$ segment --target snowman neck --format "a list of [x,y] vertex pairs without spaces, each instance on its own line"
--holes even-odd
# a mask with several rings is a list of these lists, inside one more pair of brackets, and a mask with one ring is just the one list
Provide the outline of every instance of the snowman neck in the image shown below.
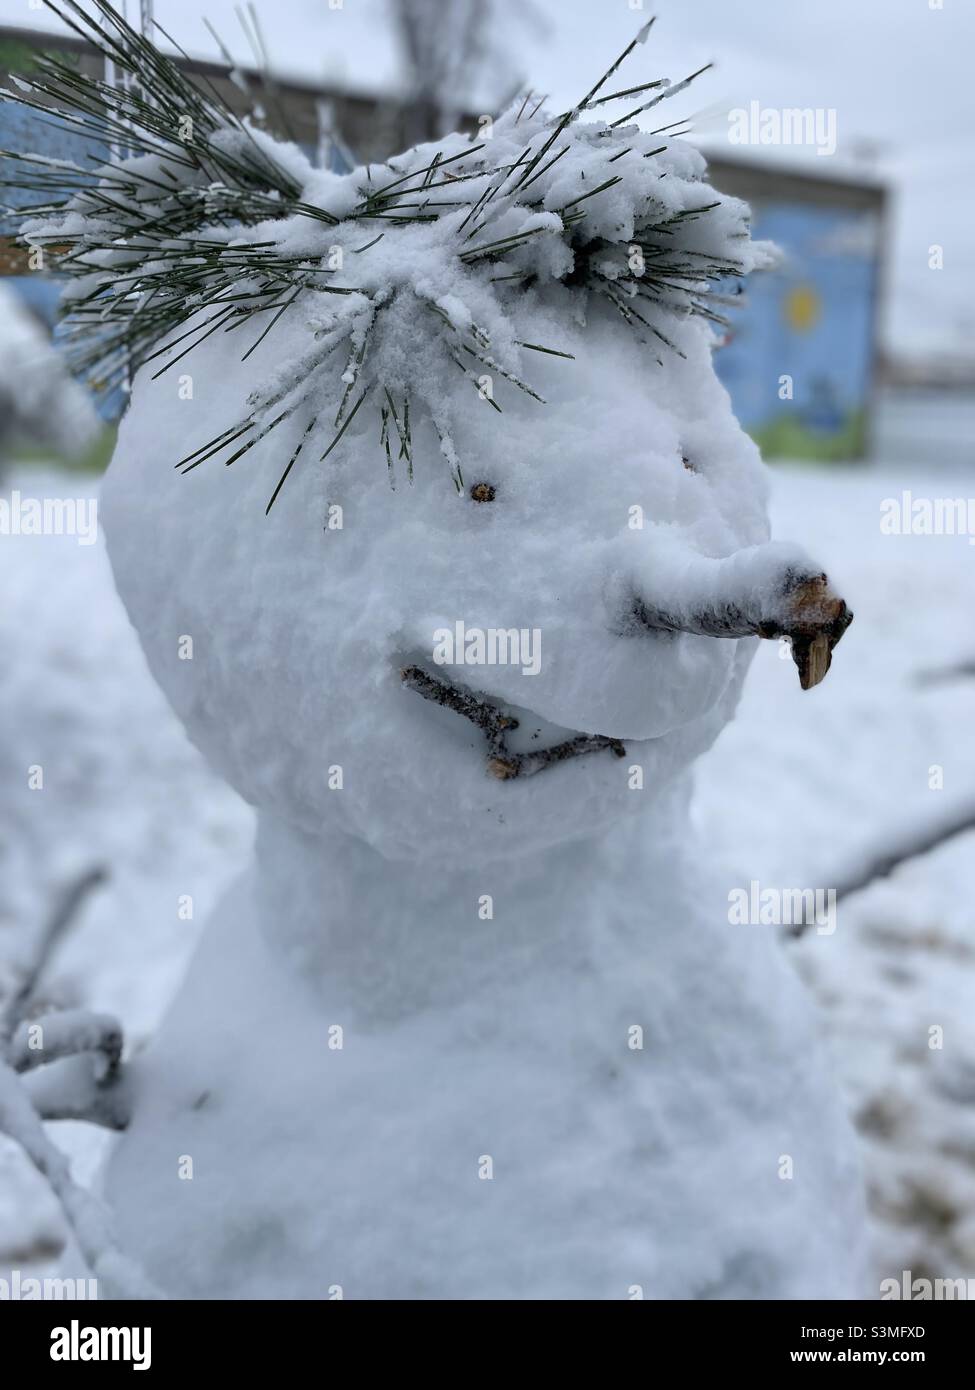
[[[599,837],[559,844],[534,856],[481,862],[474,833],[463,863],[433,858],[418,862],[386,859],[361,839],[340,833],[317,839],[264,812],[258,817],[256,898],[261,931],[270,954],[309,986],[321,1001],[377,1019],[403,1016],[434,1004],[461,1002],[478,986],[577,964],[588,966],[646,935],[648,917],[675,887],[682,872],[679,842],[686,827],[686,790],[680,789]],[[633,911],[618,911],[622,899]]]

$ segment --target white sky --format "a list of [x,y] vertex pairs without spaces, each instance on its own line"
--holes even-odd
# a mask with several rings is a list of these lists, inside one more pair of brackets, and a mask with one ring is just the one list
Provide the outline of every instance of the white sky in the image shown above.
[[[676,80],[712,59],[716,64],[656,122],[695,113],[702,143],[737,157],[786,160],[825,175],[859,172],[889,183],[895,196],[887,270],[886,339],[897,349],[914,353],[945,349],[975,355],[975,238],[971,231],[975,160],[975,81],[970,70],[975,47],[975,0],[924,0],[642,0],[531,0],[538,22],[525,23],[525,0],[482,0],[492,4],[526,80],[562,108],[583,94],[653,12],[659,17],[646,46],[631,57],[619,86],[663,75]],[[400,64],[386,0],[255,0],[275,69],[280,75],[337,81],[349,87],[376,90],[395,84]],[[835,109],[838,149],[833,157],[818,157],[812,149],[745,148],[727,144],[728,110],[756,101],[764,108],[805,107]],[[219,58],[202,20],[206,16],[242,62],[251,55],[234,13],[235,0],[155,0],[156,18],[195,56]],[[60,27],[49,10],[34,8],[39,0],[0,0],[0,23],[30,27]],[[929,246],[944,247],[944,270],[928,269]],[[138,0],[128,0],[130,18],[138,13]]]

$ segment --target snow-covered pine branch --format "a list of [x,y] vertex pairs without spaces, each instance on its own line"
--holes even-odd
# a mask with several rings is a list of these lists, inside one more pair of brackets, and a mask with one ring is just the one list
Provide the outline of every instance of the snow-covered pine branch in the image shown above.
[[75,366],[89,381],[110,389],[146,361],[161,376],[214,333],[234,333],[245,357],[290,313],[308,324],[305,346],[255,383],[249,413],[177,464],[188,473],[213,457],[232,463],[298,411],[307,424],[268,503],[268,511],[301,452],[325,459],[368,399],[376,418],[377,457],[385,457],[393,480],[398,463],[412,470],[412,420],[432,419],[456,487],[463,488],[463,460],[456,454],[455,399],[444,399],[441,382],[460,371],[471,384],[471,400],[485,371],[543,402],[531,384],[530,358],[537,352],[560,354],[560,344],[516,341],[507,308],[512,296],[561,301],[578,320],[597,302],[609,306],[646,345],[649,366],[678,347],[676,328],[688,315],[721,321],[713,289],[765,261],[766,249],[749,241],[746,206],[707,187],[703,157],[668,134],[672,122],[647,132],[622,115],[608,122],[595,117],[605,104],[641,105],[648,90],[661,102],[670,90],[661,78],[612,91],[610,78],[647,37],[647,25],[583,99],[559,116],[526,96],[495,121],[489,141],[457,134],[342,177],[315,169],[294,146],[282,146],[230,110],[211,88],[199,89],[103,0],[94,0],[103,26],[71,0],[63,0],[62,18],[105,52],[133,81],[114,90],[50,57],[39,60],[39,75],[4,95],[59,116],[78,135],[123,146],[128,155],[89,172],[74,164],[21,154],[7,182],[50,198],[23,213],[23,236],[58,253],[58,270],[71,278],[65,310]]
[[46,1136],[41,1119],[27,1091],[14,1071],[0,1057],[0,1130],[20,1146],[34,1167],[54,1193],[81,1252],[93,1275],[104,1282],[107,1290],[119,1297],[154,1299],[162,1296],[138,1268],[117,1248],[108,1214],[102,1203],[73,1181],[67,1158]]
[[72,1181],[67,1157],[48,1139],[41,1121],[63,1119],[82,1120],[120,1131],[128,1123],[129,1099],[120,1074],[122,1030],[114,1018],[77,1009],[28,1018],[29,999],[51,954],[89,892],[105,878],[100,868],[79,877],[63,892],[19,982],[0,1006],[0,1131],[18,1145],[53,1192],[91,1272],[119,1297],[158,1298],[158,1292],[116,1246],[107,1212],[99,1201]]

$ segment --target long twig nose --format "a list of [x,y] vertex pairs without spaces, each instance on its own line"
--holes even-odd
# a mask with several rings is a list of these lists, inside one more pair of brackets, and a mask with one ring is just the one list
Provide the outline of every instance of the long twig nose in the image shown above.
[[833,649],[854,618],[843,599],[833,592],[826,575],[796,547],[770,543],[739,551],[724,559],[713,559],[668,549],[667,563],[653,566],[651,574],[638,584],[633,603],[633,617],[641,627],[658,631],[683,632],[718,638],[739,638],[754,635],[768,639],[789,638],[802,689],[807,690],[821,682],[830,667]]

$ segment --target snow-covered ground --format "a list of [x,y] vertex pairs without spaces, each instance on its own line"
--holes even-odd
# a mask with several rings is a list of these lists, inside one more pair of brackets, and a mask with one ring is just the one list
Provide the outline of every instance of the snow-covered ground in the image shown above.
[[[0,983],[15,976],[67,886],[92,867],[105,866],[110,878],[90,896],[43,981],[43,997],[59,1005],[82,1003],[118,1014],[135,1049],[144,1044],[171,996],[213,901],[246,856],[252,835],[251,814],[236,795],[209,773],[149,676],[135,635],[115,591],[103,542],[80,545],[77,536],[0,536],[0,651],[0,709]],[[0,1137],[0,1267],[26,1266],[59,1246],[61,1220],[45,1190],[10,1144]],[[93,491],[93,482],[80,474],[13,470],[2,496],[78,498]],[[79,1175],[89,1177],[104,1139],[89,1127],[69,1124],[50,1127],[79,1159]],[[29,768],[42,768],[43,787],[31,789]],[[185,916],[184,894],[192,897],[192,919]]]
[[[0,983],[14,975],[66,884],[84,869],[103,864],[111,876],[90,898],[44,981],[44,998],[114,1011],[123,1019],[131,1048],[145,1044],[171,995],[211,904],[246,856],[253,827],[249,810],[207,771],[156,691],[114,591],[103,545],[79,545],[75,536],[0,536],[0,703]],[[696,817],[707,851],[728,866],[728,886],[829,889],[892,841],[975,801],[975,741],[969,735],[975,678],[918,684],[919,673],[975,658],[973,553],[965,536],[887,536],[880,530],[880,503],[907,488],[927,498],[964,495],[960,473],[874,467],[861,470],[778,469],[773,477],[775,533],[802,539],[826,565],[858,616],[824,685],[804,695],[781,668],[777,644],[762,644],[739,715],[698,769]],[[840,1076],[860,1128],[876,1226],[877,1276],[975,1277],[975,932],[965,879],[975,835],[967,835],[903,867],[889,880],[839,902],[835,931],[783,943],[820,997]],[[13,1148],[0,1139],[0,1268],[43,1264],[60,1246],[60,1218],[50,1198]],[[74,475],[30,471],[8,477],[6,491],[75,497],[90,486]],[[89,1176],[103,1142],[82,1126],[62,1125],[51,1130],[76,1157],[79,1177]]]
[[[763,644],[749,677],[739,715],[698,768],[696,809],[703,836],[728,862],[734,884],[829,890],[887,849],[964,807],[975,811],[975,742],[970,733],[975,677],[918,683],[917,676],[975,658],[971,615],[975,593],[975,554],[966,536],[886,535],[880,531],[881,502],[910,489],[916,498],[965,497],[965,473],[928,468],[775,472],[773,518],[776,535],[801,535],[825,564],[857,616],[823,685],[805,695],[781,676],[775,644]],[[877,1277],[972,1277],[975,1270],[975,931],[970,878],[975,835],[970,832],[905,865],[890,878],[837,903],[835,933],[808,932],[789,948],[824,1006],[838,1066],[861,1134],[876,1229]]]

